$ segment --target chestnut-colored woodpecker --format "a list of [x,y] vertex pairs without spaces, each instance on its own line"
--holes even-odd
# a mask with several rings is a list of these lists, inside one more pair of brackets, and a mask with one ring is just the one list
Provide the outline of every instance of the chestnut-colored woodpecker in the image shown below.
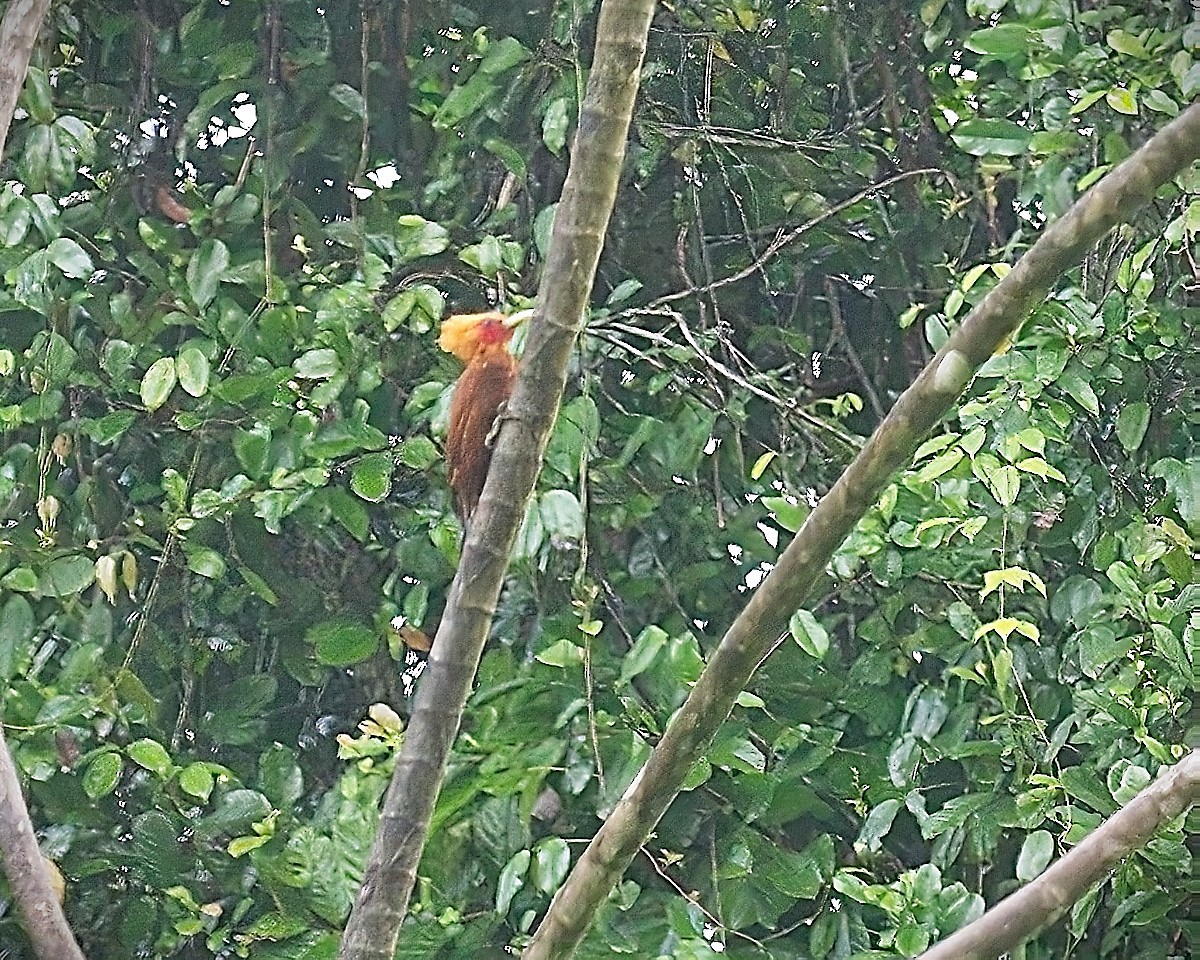
[[442,324],[438,345],[464,362],[466,368],[456,383],[451,404],[446,449],[449,485],[453,494],[454,510],[465,526],[478,504],[490,465],[493,427],[512,391],[516,373],[516,361],[509,348],[514,329],[533,315],[532,309],[506,316],[496,312],[449,316]]

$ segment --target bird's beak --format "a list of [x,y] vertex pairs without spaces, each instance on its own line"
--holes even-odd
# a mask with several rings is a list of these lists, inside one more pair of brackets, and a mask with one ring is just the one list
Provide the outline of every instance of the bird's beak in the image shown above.
[[536,311],[535,307],[519,311],[504,318],[503,325],[507,328],[514,329],[524,322],[532,318]]

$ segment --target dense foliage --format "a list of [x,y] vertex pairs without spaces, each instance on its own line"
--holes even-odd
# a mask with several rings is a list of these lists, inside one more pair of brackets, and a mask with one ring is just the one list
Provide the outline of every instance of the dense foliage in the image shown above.
[[[432,630],[456,564],[460,532],[445,488],[441,443],[456,362],[436,349],[436,324],[447,312],[530,302],[568,156],[596,11],[561,2],[540,13],[503,5],[90,1],[52,10],[0,171],[0,670],[4,720],[47,854],[66,876],[66,911],[88,956],[331,958],[351,903],[418,667],[393,624]],[[722,631],[871,427],[952,326],[1073,198],[1200,92],[1200,28],[1185,3],[1071,4],[1065,0],[896,0],[866,8],[766,1],[662,6],[654,27],[630,155],[584,339],[439,806],[400,956],[496,957],[530,932],[581,847],[629,783]],[[584,946],[586,956],[833,958],[913,955],[1043,868],[1182,754],[1192,695],[1193,554],[1200,521],[1187,370],[1195,360],[1200,179],[1193,170],[1061,283],[836,555],[820,603],[800,612]],[[1181,824],[1124,864],[1026,956],[1181,957],[1188,855]],[[0,915],[0,957],[28,956],[16,915]]]

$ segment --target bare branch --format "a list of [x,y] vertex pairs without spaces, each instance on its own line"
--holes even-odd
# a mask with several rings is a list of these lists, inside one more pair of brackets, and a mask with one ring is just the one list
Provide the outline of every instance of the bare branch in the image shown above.
[[925,952],[918,960],[988,960],[1012,951],[1059,918],[1095,884],[1101,882],[1118,862],[1146,844],[1165,824],[1181,815],[1200,798],[1200,750],[1196,750],[1162,775],[1036,879],[998,903],[978,919]]

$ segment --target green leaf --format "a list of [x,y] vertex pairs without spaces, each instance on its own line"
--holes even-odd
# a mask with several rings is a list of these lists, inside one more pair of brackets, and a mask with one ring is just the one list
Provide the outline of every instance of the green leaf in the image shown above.
[[304,794],[304,775],[298,763],[296,753],[280,744],[272,744],[259,758],[259,773],[260,787],[271,802],[276,808],[287,809],[293,807]]
[[497,89],[497,83],[482,73],[476,73],[465,83],[453,88],[443,101],[433,118],[432,123],[435,130],[450,130],[482,108],[493,96]]
[[497,885],[496,902],[496,913],[503,915],[508,911],[514,897],[524,887],[525,877],[530,867],[531,855],[529,849],[522,849],[512,856],[501,871]]
[[320,348],[306,351],[293,362],[292,366],[297,376],[306,379],[315,379],[322,380],[332,378],[342,371],[340,360],[336,351],[329,348]]
[[641,631],[629,653],[623,659],[618,684],[623,686],[650,667],[670,638],[668,634],[658,626],[650,625]]
[[179,775],[179,784],[181,789],[189,795],[203,801],[207,801],[215,784],[215,778],[210,765],[203,762],[193,762],[184,768]]
[[155,740],[144,738],[129,745],[126,750],[131,760],[140,766],[154,773],[162,779],[168,778],[174,768],[169,755],[165,748]]
[[1148,59],[1150,55],[1139,38],[1120,29],[1109,31],[1106,37],[1107,44],[1116,52],[1141,59]]
[[425,470],[432,466],[440,457],[437,447],[432,440],[422,434],[405,439],[401,444],[397,453],[397,457],[400,463],[414,470]]
[[1119,441],[1127,453],[1133,453],[1140,447],[1146,434],[1150,419],[1150,409],[1148,403],[1144,401],[1133,401],[1124,406],[1118,414],[1116,424],[1116,433]]
[[[20,671],[31,652],[35,637],[35,625],[33,609],[26,597],[14,596],[8,599],[0,610],[0,681],[8,682]],[[0,585],[10,589],[16,589],[8,583],[15,571],[10,571],[5,577],[0,579]],[[37,583],[32,571],[27,572],[33,583],[25,592],[29,592]]]
[[961,448],[954,447],[937,456],[916,473],[916,479],[922,483],[928,483],[950,471],[965,458],[966,454]]
[[195,347],[189,347],[182,350],[176,360],[175,368],[179,383],[185,392],[194,397],[199,398],[207,392],[210,374],[210,367],[208,359],[202,351]]
[[379,636],[366,625],[343,619],[336,619],[317,624],[309,628],[305,635],[305,640],[313,645],[318,663],[328,666],[343,667],[364,661],[374,654],[379,644]]
[[26,593],[34,591],[38,584],[38,578],[36,574],[30,567],[14,567],[0,579],[0,586],[12,591]]
[[773,451],[768,451],[757,458],[750,471],[750,479],[756,481],[760,479],[772,461],[778,455]]
[[142,402],[149,411],[153,412],[163,406],[177,383],[176,360],[172,357],[161,357],[150,366],[142,378],[139,392]]
[[121,755],[114,750],[110,750],[101,753],[91,760],[83,774],[82,785],[85,793],[91,800],[97,800],[112,793],[121,779],[122,767]]
[[[231,858],[236,859],[264,846],[273,838],[269,836],[262,836],[252,835],[237,837],[231,840],[226,849]],[[201,927],[194,932],[200,932]]]
[[545,531],[556,541],[571,541],[580,540],[584,534],[584,520],[582,508],[574,494],[566,490],[550,490],[540,496],[539,509]]
[[398,217],[395,239],[400,263],[407,263],[420,258],[434,256],[446,250],[449,245],[449,234],[444,227],[414,214]]
[[364,500],[377,503],[385,500],[391,490],[394,462],[391,453],[377,453],[364,456],[355,463],[351,472],[350,486],[354,493]]
[[47,72],[31,64],[27,69],[25,84],[21,94],[20,103],[28,112],[35,123],[46,125],[52,123],[56,115],[53,103],[52,89]]
[[77,242],[68,238],[59,238],[52,241],[46,249],[46,254],[50,262],[60,269],[65,276],[75,279],[84,279],[90,277],[94,271],[92,260]]
[[582,647],[566,639],[560,639],[551,644],[535,656],[535,660],[548,666],[562,668],[581,664],[584,659],[584,652]]
[[69,555],[56,558],[50,562],[42,572],[38,581],[38,590],[43,596],[60,597],[71,596],[84,590],[95,581],[95,562],[86,557],[78,555]]
[[235,429],[232,439],[232,445],[235,456],[241,467],[252,477],[259,478],[267,472],[272,438],[271,428],[264,423],[256,423],[247,429]]
[[213,239],[204,241],[191,257],[187,269],[187,280],[189,291],[195,304],[202,310],[208,306],[215,296],[219,285],[230,265],[230,257],[228,249],[222,241]]
[[1004,59],[1027,55],[1035,34],[1030,29],[1022,24],[1013,23],[977,30],[970,34],[965,43],[967,48],[978,53],[995,56]]
[[350,115],[361,120],[366,120],[368,116],[367,105],[363,95],[357,90],[344,83],[335,83],[330,89],[329,94],[332,99],[345,108]]
[[1033,132],[1006,119],[972,119],[958,124],[951,130],[951,138],[960,149],[973,156],[1019,156],[1025,153]]
[[895,818],[901,807],[901,800],[889,798],[871,809],[860,830],[854,845],[856,850],[874,853],[881,849],[882,841],[889,833]]
[[480,242],[463,248],[460,252],[459,259],[472,266],[487,278],[492,279],[498,275],[503,265],[503,253],[500,242],[495,236],[488,235]]
[[792,615],[789,622],[789,630],[793,638],[806,653],[818,660],[823,659],[828,651],[830,640],[829,635],[826,630],[809,610],[801,608]]
[[189,542],[184,546],[188,568],[193,572],[210,580],[219,580],[224,577],[226,570],[225,561],[221,554],[214,550],[200,545],[196,545]]
[[764,507],[770,511],[781,527],[790,532],[797,532],[811,511],[808,505],[793,498],[775,497],[764,497],[761,501]]
[[1136,116],[1138,112],[1137,101],[1131,92],[1123,88],[1114,87],[1107,91],[1105,98],[1109,106],[1115,111],[1125,115]]
[[570,110],[570,101],[563,97],[554,100],[547,109],[542,119],[542,139],[546,146],[553,154],[558,155],[565,146],[567,132],[571,117]]
[[528,165],[522,152],[512,144],[499,138],[491,137],[483,141],[484,149],[499,158],[507,170],[515,175],[519,180],[524,181],[528,175]]
[[272,808],[267,798],[257,791],[246,789],[234,789],[222,795],[217,802],[216,809],[197,823],[197,834],[203,837],[236,834],[249,830],[254,823],[264,820],[270,815]]
[[901,924],[896,932],[895,941],[896,948],[904,957],[916,957],[927,949],[931,940],[931,931],[923,926],[911,922]]
[[1054,839],[1047,830],[1037,830],[1028,834],[1023,842],[1016,866],[1016,877],[1023,882],[1029,882],[1042,873],[1052,858],[1054,850]]
[[1021,481],[1019,472],[1016,467],[1009,465],[1004,465],[986,473],[983,478],[991,494],[1001,506],[1007,507],[1015,503],[1020,490]]
[[946,832],[962,826],[971,818],[978,816],[996,801],[991,793],[973,793],[951,799],[936,812],[930,815],[921,826],[922,836],[927,840],[932,840]]
[[553,894],[565,879],[570,866],[570,850],[566,842],[558,836],[551,836],[541,841],[535,846],[530,873],[535,888],[548,895]]
[[1049,464],[1041,457],[1029,457],[1018,461],[1013,465],[1017,469],[1029,473],[1044,479],[1052,479],[1062,483],[1066,482],[1066,476],[1055,467]]

